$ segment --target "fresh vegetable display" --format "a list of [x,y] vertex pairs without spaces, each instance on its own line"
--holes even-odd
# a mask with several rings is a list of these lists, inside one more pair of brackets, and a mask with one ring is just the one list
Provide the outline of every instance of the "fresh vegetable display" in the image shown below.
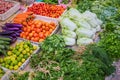
[[7,52],[7,51],[9,48],[12,40],[10,38],[2,37],[0,35],[0,55],[5,54],[3,55],[8,55],[6,54]]
[[33,45],[28,41],[23,41],[19,43],[17,43],[15,47],[10,47],[9,51],[7,52],[7,56],[3,57],[5,58],[0,58],[0,62],[1,66],[2,66],[11,70],[18,70],[18,68],[26,61],[24,60],[28,60],[27,59],[37,48],[37,46]]
[[33,14],[33,12],[23,12],[25,13],[20,13],[15,16],[13,20],[14,23],[17,23],[21,24],[27,21],[28,22],[34,19],[35,17]]
[[23,30],[21,34],[20,35],[21,39],[22,38],[36,42],[41,42],[54,31],[57,25],[53,22],[47,22],[40,20],[32,20],[34,21],[25,22],[23,23],[24,27],[21,29]]
[[5,73],[3,70],[3,69],[0,68],[0,80]]
[[62,34],[64,37],[65,43],[70,46],[72,46],[76,44],[76,40],[77,38],[77,43],[80,47],[82,45],[86,45],[92,43],[93,43],[93,39],[95,38],[96,31],[97,32],[101,30],[102,21],[97,18],[96,14],[89,11],[85,11],[84,13],[80,13],[77,9],[73,8],[70,8],[67,12],[60,17],[60,22],[62,29]]
[[0,0],[0,14],[2,14],[9,10],[10,8],[14,6],[14,4],[12,2],[3,0]]
[[59,5],[48,4],[44,3],[33,3],[33,5],[32,6],[27,8],[28,13],[29,12],[33,12],[35,14],[49,17],[55,18],[59,18],[65,10],[65,8]]

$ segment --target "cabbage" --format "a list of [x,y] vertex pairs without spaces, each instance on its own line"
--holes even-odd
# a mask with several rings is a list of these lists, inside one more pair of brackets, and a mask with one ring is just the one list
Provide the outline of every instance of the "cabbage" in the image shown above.
[[78,27],[82,27],[87,29],[91,29],[91,27],[89,23],[83,19],[81,19],[77,21],[76,22],[78,26]]
[[96,28],[97,26],[102,24],[103,22],[97,18],[96,14],[89,11],[85,11],[82,15],[83,15],[83,18],[92,26],[90,27]]
[[93,38],[94,32],[91,30],[83,28],[77,28],[76,33],[80,39],[80,37],[82,37]]
[[86,17],[97,18],[96,14],[89,11],[85,11],[82,15]]
[[91,28],[92,32],[94,32],[94,34],[97,32],[96,29],[97,28]]
[[62,29],[62,34],[68,37],[72,38],[76,38],[76,33],[72,31],[64,29]]
[[92,41],[94,40],[87,38],[79,38],[77,41],[77,45],[82,46],[83,45],[87,45],[94,42]]
[[99,24],[96,28],[96,31],[100,31],[101,29],[100,25]]
[[75,8],[71,8],[70,10],[69,8],[68,14],[70,18],[74,19],[82,16],[80,12],[76,9]]
[[75,45],[76,41],[74,38],[66,37],[68,36],[63,36],[64,40],[66,45],[71,46]]
[[77,28],[77,25],[68,18],[63,18],[60,22],[62,28],[67,29],[73,31]]

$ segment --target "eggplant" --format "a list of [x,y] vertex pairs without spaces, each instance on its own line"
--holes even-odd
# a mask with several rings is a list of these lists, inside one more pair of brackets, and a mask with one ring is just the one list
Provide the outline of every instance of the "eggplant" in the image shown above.
[[6,28],[5,26],[4,30],[11,31],[18,31],[20,29],[18,28]]
[[21,24],[13,23],[6,23],[5,26],[9,28],[22,28],[22,25]]
[[0,32],[0,35],[6,35],[13,34],[15,32],[13,31],[2,31],[4,32]]
[[20,34],[21,33],[16,32],[16,34],[15,32],[16,36],[18,36],[19,38]]
[[20,33],[23,31],[21,30],[15,32]]

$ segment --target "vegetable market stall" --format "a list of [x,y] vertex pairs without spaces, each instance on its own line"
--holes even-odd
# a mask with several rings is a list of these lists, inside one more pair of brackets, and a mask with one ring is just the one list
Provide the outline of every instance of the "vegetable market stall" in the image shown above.
[[[113,61],[117,61],[119,58],[119,42],[119,32],[120,28],[119,19],[119,6],[116,0],[112,6],[110,5],[112,1],[107,1],[107,0],[102,3],[100,1],[102,0],[96,1],[90,1],[86,2],[86,0],[81,1],[81,2],[73,0],[66,11],[59,12],[59,9],[52,4],[48,4],[47,5],[47,0],[44,0],[46,3],[37,3],[39,4],[34,3],[30,6],[26,7],[29,9],[14,15],[10,21],[12,23],[4,23],[5,27],[2,27],[3,31],[0,34],[2,36],[0,39],[2,44],[8,44],[0,48],[2,49],[4,48],[7,50],[1,53],[3,53],[8,56],[12,54],[10,51],[6,54],[6,52],[10,48],[6,47],[6,46],[15,41],[12,39],[21,39],[26,41],[27,39],[27,44],[30,43],[37,43],[41,50],[38,54],[33,54],[30,59],[30,63],[26,68],[24,73],[23,71],[21,75],[19,72],[13,72],[11,78],[11,79],[15,78],[18,80],[23,78],[28,79],[40,79],[69,80],[67,79],[76,80],[87,80],[85,79],[92,80],[104,80],[106,76],[113,75],[117,75],[113,72],[115,72],[115,67],[114,67],[117,63],[113,64]],[[16,66],[17,62],[14,62],[14,67],[13,67],[6,65],[10,62],[6,62],[2,63],[2,62],[7,60],[7,57],[6,60],[0,60],[0,62],[3,64],[0,66],[4,67],[17,70],[19,68],[17,67]],[[57,25],[59,22],[60,26],[59,32],[58,30],[57,32],[55,29],[56,24],[53,23],[52,20],[58,17],[60,18],[56,19]],[[11,51],[18,56],[20,56],[16,50],[20,51],[19,50],[17,45],[17,47]],[[42,21],[42,18],[49,19],[50,23]],[[22,25],[22,27],[20,28],[15,28],[18,26],[13,26],[13,25],[13,24]],[[113,79],[120,80],[116,77],[110,76],[112,80]],[[56,34],[51,34],[54,30],[58,33]],[[97,37],[95,36],[99,35],[99,40],[95,38]],[[51,12],[47,12],[49,8],[51,9]],[[27,51],[29,51],[27,46],[27,48],[23,48]],[[27,53],[23,50],[24,51],[20,53],[26,54]],[[25,44],[21,43],[19,44],[24,44],[20,46],[26,47],[23,45]],[[38,20],[34,20],[37,16]],[[12,58],[12,60],[18,59],[16,58]],[[100,3],[100,7],[95,7],[99,5]],[[44,6],[43,9],[39,7]],[[53,14],[56,12],[58,14]],[[8,26],[9,25],[7,24],[12,25],[12,26]],[[6,36],[8,38],[3,38]],[[28,12],[28,11],[32,11],[33,12]],[[49,16],[50,17],[45,17],[45,16]],[[39,11],[36,9],[40,9]],[[9,39],[9,38],[13,40],[9,40]],[[73,6],[76,5],[77,3],[77,6]],[[7,35],[10,34],[12,35]],[[17,38],[20,37],[22,38]],[[26,59],[28,58],[27,56]],[[28,72],[25,71],[27,70]],[[107,77],[106,80],[108,79]]]

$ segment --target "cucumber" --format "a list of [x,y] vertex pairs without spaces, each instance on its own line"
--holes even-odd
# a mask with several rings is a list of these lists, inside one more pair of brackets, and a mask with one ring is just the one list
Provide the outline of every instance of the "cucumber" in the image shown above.
[[2,50],[6,48],[5,47],[4,45],[0,45],[0,49]]
[[11,41],[11,39],[9,38],[1,37],[0,35],[0,40],[7,41]]
[[5,45],[3,44],[9,45],[11,43],[7,41],[4,41],[0,40],[0,44],[1,44]]

